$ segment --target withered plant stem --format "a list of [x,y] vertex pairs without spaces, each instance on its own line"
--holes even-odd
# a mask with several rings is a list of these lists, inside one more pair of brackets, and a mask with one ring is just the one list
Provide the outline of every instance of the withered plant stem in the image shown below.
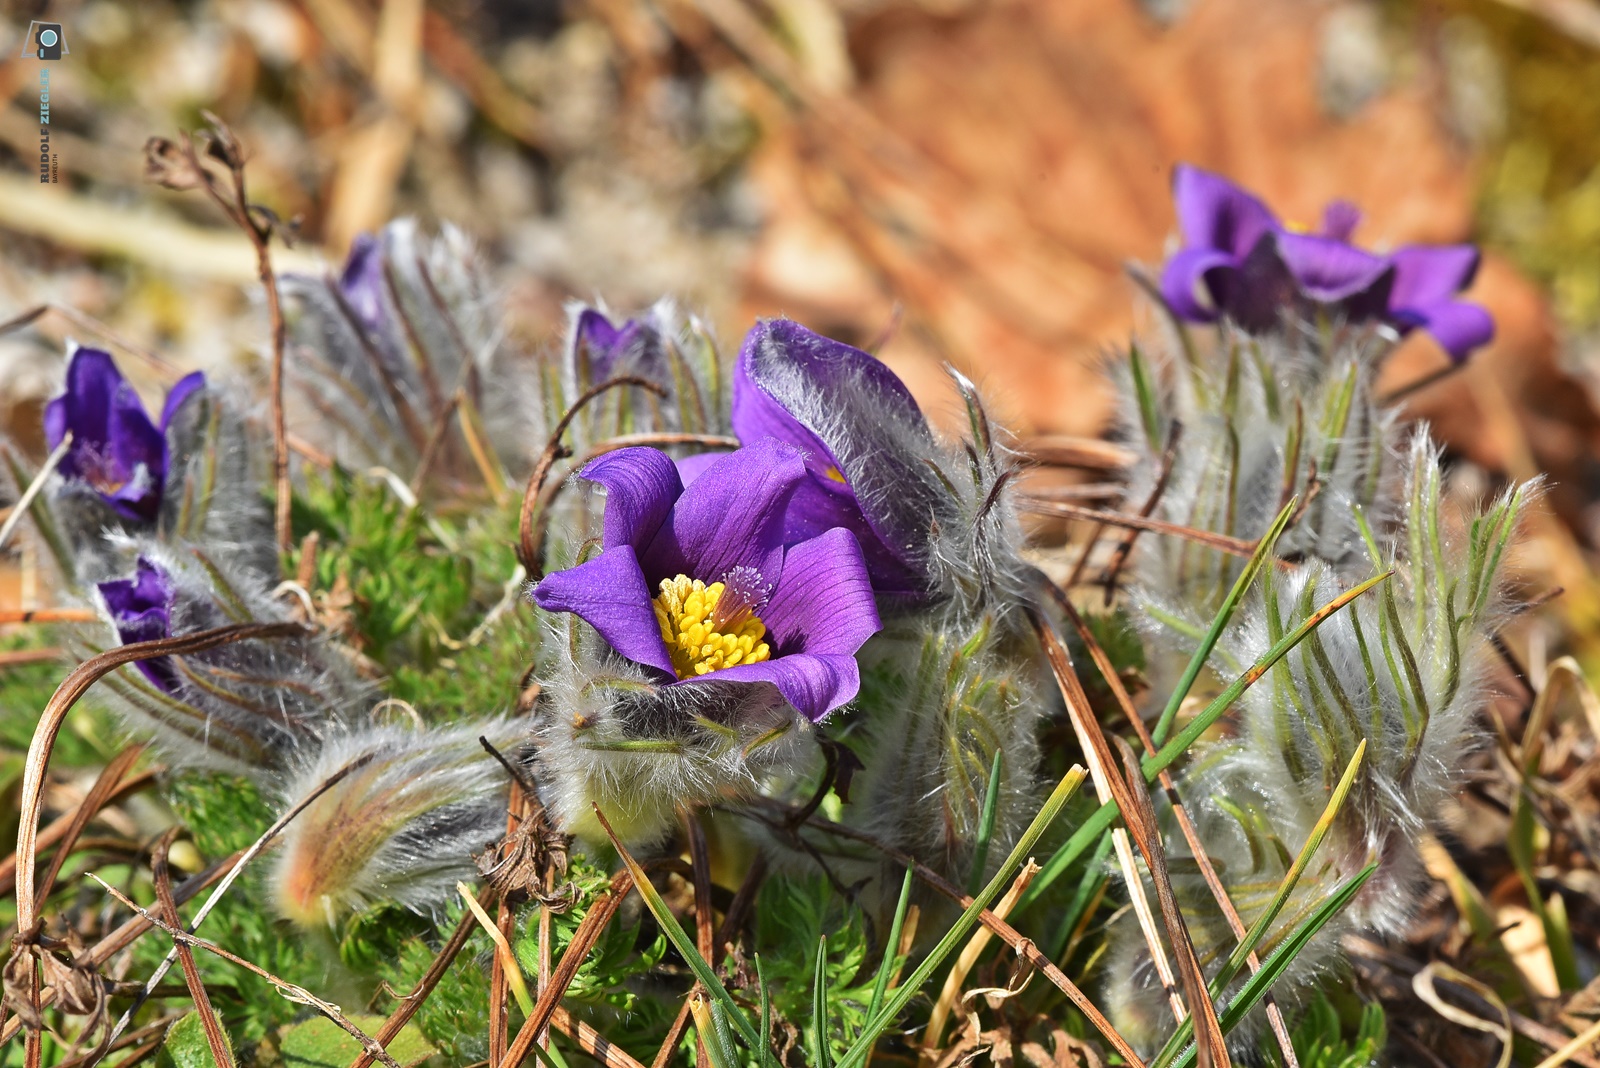
[[572,421],[585,406],[611,389],[626,386],[637,386],[664,398],[667,392],[655,382],[638,376],[619,376],[597,384],[579,396],[559,419],[538,459],[525,489],[519,515],[519,559],[533,581],[543,576],[539,561],[539,543],[535,541],[534,510],[553,465],[565,451],[561,441]]
[[[519,540],[519,560],[525,566],[530,581],[537,582],[543,575],[542,563],[543,547],[550,509],[555,497],[567,483],[567,478],[536,485],[534,479],[530,479],[529,494],[525,494],[522,509],[523,536]],[[736,449],[740,445],[736,438],[714,435],[674,432],[625,435],[596,444],[575,460],[568,470],[579,471],[590,461],[602,455],[628,447],[691,444],[712,448]]]

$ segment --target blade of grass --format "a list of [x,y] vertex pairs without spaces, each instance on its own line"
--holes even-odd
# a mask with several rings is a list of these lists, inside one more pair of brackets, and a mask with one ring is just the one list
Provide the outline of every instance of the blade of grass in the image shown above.
[[902,888],[891,925],[883,959],[880,965],[866,1016],[870,1021],[881,1009],[898,956],[898,949],[908,909],[915,876],[915,869],[907,867]]
[[497,954],[501,959],[503,972],[513,994],[525,1016],[532,1015],[534,1005],[515,955],[506,937],[496,922],[479,903],[469,887],[458,881],[456,887],[467,907],[495,944]]
[[1231,622],[1235,609],[1261,570],[1272,556],[1276,542],[1288,524],[1298,504],[1298,497],[1292,497],[1280,512],[1268,530],[1258,541],[1255,549],[1214,618],[1209,629],[1187,665],[1152,731],[1152,736],[1157,746],[1161,745],[1171,728],[1179,708],[1189,693],[1226,627]]
[[824,935],[819,938],[813,984],[813,1018],[812,1022],[813,1062],[818,1068],[831,1068],[831,1052],[828,1045],[827,1032],[827,984],[826,969],[827,939]]
[[[1249,979],[1221,1015],[1221,1025],[1225,1034],[1237,1027],[1317,933],[1352,900],[1378,868],[1374,861],[1336,891],[1283,942],[1263,963],[1263,968]],[[1149,1068],[1188,1068],[1195,1062],[1196,1050],[1192,1045],[1188,1046],[1191,1023],[1181,1025]],[[1180,1049],[1182,1055],[1173,1060]]]
[[650,881],[647,874],[617,837],[598,805],[593,805],[596,815],[631,875],[638,891],[665,934],[689,966],[705,990],[723,1004],[729,1013],[729,1020],[738,1031],[741,1038],[752,1051],[759,1052],[760,1036],[715,973],[714,969],[704,958]]
[[1278,916],[1342,807],[1362,762],[1368,741],[1363,738],[1331,795],[1328,803],[1266,909],[1255,922],[1212,980],[1210,986],[1211,996],[1219,998]]
[[[1393,574],[1388,570],[1352,588],[1319,609],[1299,626],[1276,643],[1164,746],[1140,763],[1146,782],[1153,781],[1160,771],[1170,766],[1237,701],[1241,694],[1327,618]],[[1114,802],[1107,802],[1088,818],[1070,838],[1049,858],[1016,910],[1017,915],[1039,900],[1051,884],[1080,856],[1103,836],[1115,820],[1118,811]]]
[[879,1036],[893,1022],[941,964],[966,938],[978,921],[979,915],[998,897],[1041,836],[1081,785],[1087,774],[1083,768],[1074,766],[1060,781],[994,876],[903,984],[897,987],[876,1015],[869,1020],[855,1043],[838,1062],[838,1068],[858,1068],[865,1064]]
[[1000,787],[1004,758],[1004,749],[997,748],[994,755],[977,837],[972,864],[967,885],[968,895],[975,895],[983,884],[983,879],[997,814]]

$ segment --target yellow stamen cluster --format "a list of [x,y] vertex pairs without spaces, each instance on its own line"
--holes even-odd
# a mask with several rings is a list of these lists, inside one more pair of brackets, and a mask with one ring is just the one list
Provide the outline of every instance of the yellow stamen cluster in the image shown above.
[[[747,605],[720,605],[727,588],[722,581],[708,585],[683,575],[660,582],[660,593],[653,601],[654,611],[677,676],[681,679],[691,678],[744,663],[758,663],[769,659],[772,651],[764,641],[765,627]],[[719,607],[732,608],[729,612],[719,611]]]

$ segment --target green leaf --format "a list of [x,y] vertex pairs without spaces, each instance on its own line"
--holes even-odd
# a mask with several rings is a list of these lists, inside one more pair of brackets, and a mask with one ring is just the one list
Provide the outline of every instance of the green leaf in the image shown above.
[[[163,1068],[215,1068],[215,1063],[202,1020],[197,1011],[190,1011],[169,1028],[157,1062]],[[228,1046],[231,1055],[232,1044],[230,1039]]]
[[[318,1016],[284,1028],[280,1032],[280,1050],[284,1068],[347,1068],[362,1052],[362,1044],[327,1017]],[[407,1024],[385,1048],[402,1065],[414,1064],[436,1053],[414,1024]],[[370,1035],[375,1033],[384,1025],[385,1017],[376,1015],[357,1015],[347,1017],[351,1022]]]

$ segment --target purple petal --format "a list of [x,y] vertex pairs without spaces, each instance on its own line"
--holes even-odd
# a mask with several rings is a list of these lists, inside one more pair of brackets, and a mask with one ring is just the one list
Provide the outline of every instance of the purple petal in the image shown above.
[[853,656],[838,654],[795,654],[774,660],[740,665],[676,684],[686,686],[699,683],[766,682],[773,684],[788,702],[814,722],[822,720],[830,712],[851,700],[857,693],[860,685],[859,668]]
[[[122,643],[129,644],[169,637],[174,587],[168,574],[144,557],[139,557],[134,578],[100,583],[98,587]],[[176,668],[167,656],[134,662],[136,666],[150,681],[164,692],[173,694],[177,686]]]
[[1403,328],[1420,327],[1433,336],[1454,362],[1458,364],[1466,360],[1473,350],[1489,342],[1494,337],[1494,321],[1488,311],[1477,304],[1461,301],[1443,301],[1417,308],[1397,309],[1394,318]]
[[361,323],[370,330],[376,328],[383,320],[385,281],[381,242],[371,234],[362,233],[355,236],[337,283],[339,291]]
[[[791,515],[799,517],[789,540],[837,525],[847,526],[863,540],[869,566],[881,587],[925,592],[923,560],[934,515],[941,499],[918,455],[918,444],[932,444],[931,431],[909,391],[892,371],[870,354],[821,336],[789,320],[764,320],[752,328],[741,349],[733,386],[733,428],[743,442],[769,436],[800,448],[811,478],[791,502]],[[815,505],[822,511],[810,519],[802,514]],[[880,576],[879,562],[889,562]]]
[[1261,200],[1219,175],[1192,166],[1180,164],[1174,173],[1174,195],[1180,230],[1187,248],[1213,250],[1227,253],[1238,259],[1246,256],[1263,237],[1280,228],[1277,219]]
[[781,578],[760,614],[771,635],[772,644],[778,658],[794,653],[854,655],[864,642],[881,628],[870,579],[856,538],[844,529],[835,529],[787,549]]
[[102,494],[116,509],[130,518],[152,520],[159,509],[161,490],[165,480],[167,463],[165,437],[151,422],[133,388],[124,382],[113,398],[108,433],[111,465],[119,477],[127,479],[122,486],[109,494]]
[[821,479],[808,472],[807,478],[798,486],[786,512],[783,541],[792,545],[812,539],[836,528],[847,530],[858,543],[874,588],[881,593],[897,595],[921,595],[926,593],[926,581],[918,571],[906,565],[881,539],[868,522],[854,496],[834,481]]
[[725,454],[709,452],[692,455],[677,461],[677,468],[684,487],[688,487]]
[[1284,232],[1276,236],[1277,249],[1303,295],[1317,302],[1334,303],[1357,296],[1377,285],[1392,268],[1389,258],[1376,256],[1335,239],[1313,235]]
[[1391,257],[1395,267],[1395,278],[1390,300],[1394,308],[1415,307],[1449,300],[1472,283],[1480,261],[1479,249],[1470,245],[1448,246],[1407,246],[1397,250]]
[[184,402],[193,394],[205,388],[206,380],[203,372],[197,371],[189,374],[177,382],[168,393],[164,404],[160,422],[160,427],[164,432]]
[[581,473],[582,478],[599,483],[607,489],[603,526],[603,546],[607,549],[629,545],[641,554],[656,536],[684,489],[677,468],[669,457],[654,448],[633,447],[606,454],[588,464]]
[[736,566],[754,567],[768,582],[776,582],[781,574],[784,518],[789,500],[806,473],[800,454],[792,447],[767,438],[716,460],[680,497],[647,550],[640,556],[646,575],[656,580],[682,574],[709,583],[720,580]]
[[1342,200],[1335,200],[1326,205],[1320,232],[1322,236],[1342,242],[1349,242],[1362,217],[1361,211],[1353,203]]
[[1168,262],[1163,271],[1160,283],[1161,294],[1175,315],[1188,322],[1207,323],[1217,320],[1220,311],[1211,280],[1215,272],[1237,269],[1238,261],[1232,254],[1210,249],[1194,248],[1179,251]]
[[664,672],[669,679],[676,676],[654,612],[651,591],[632,546],[624,544],[607,548],[597,557],[576,567],[547,575],[535,588],[533,598],[542,609],[553,612],[572,612],[588,622],[621,656]]
[[[52,401],[46,414],[46,426],[49,447],[55,448],[69,429],[74,435],[73,454],[91,445],[95,451],[105,451],[113,398],[126,383],[110,355],[102,350],[79,348],[74,353],[68,366],[63,394]],[[73,457],[71,453],[62,466],[63,473],[72,474]]]

